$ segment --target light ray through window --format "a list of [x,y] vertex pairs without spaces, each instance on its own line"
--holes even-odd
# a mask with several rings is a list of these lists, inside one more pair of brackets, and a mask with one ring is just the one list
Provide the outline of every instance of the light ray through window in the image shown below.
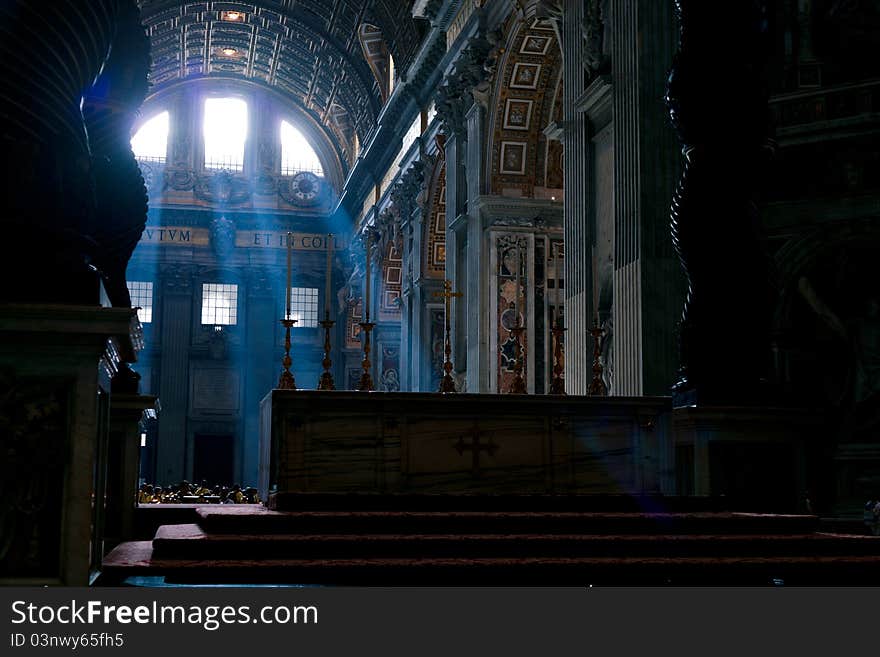
[[282,121],[280,133],[282,161],[281,166],[282,175],[292,175],[303,171],[307,171],[323,177],[323,168],[313,148],[298,129],[286,121]]
[[131,147],[138,160],[162,163],[166,162],[170,120],[169,112],[164,111],[145,122],[131,139]]
[[248,107],[244,100],[237,98],[209,98],[205,100],[204,113],[205,168],[210,169],[227,169],[233,171],[242,171],[248,126]]

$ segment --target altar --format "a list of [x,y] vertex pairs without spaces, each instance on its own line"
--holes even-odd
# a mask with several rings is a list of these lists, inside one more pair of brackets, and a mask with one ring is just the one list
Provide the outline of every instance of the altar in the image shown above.
[[261,401],[260,492],[271,508],[284,509],[288,494],[315,492],[362,493],[674,493],[673,445],[670,436],[670,399],[662,397],[601,397],[400,393],[282,390],[273,390]]

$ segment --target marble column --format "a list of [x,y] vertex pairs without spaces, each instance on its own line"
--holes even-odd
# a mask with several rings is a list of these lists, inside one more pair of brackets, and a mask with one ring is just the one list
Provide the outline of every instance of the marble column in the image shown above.
[[415,304],[415,297],[414,290],[411,285],[401,293],[402,303],[401,360],[400,379],[402,392],[413,392],[418,391],[416,365],[419,341],[415,332],[418,322],[418,308]]
[[[455,325],[456,344],[460,343],[463,329],[467,346],[467,389],[471,392],[488,392],[490,368],[489,353],[488,291],[490,276],[488,264],[488,248],[484,235],[482,214],[479,205],[479,199],[485,187],[484,148],[488,141],[486,133],[486,109],[479,103],[474,103],[466,114],[466,124],[468,136],[466,160],[468,205],[466,232],[466,261],[464,265],[466,283],[457,278],[455,283],[465,292],[464,303],[459,306],[464,311],[457,314]],[[457,348],[456,355],[460,357],[463,351]]]
[[589,156],[587,123],[579,111],[579,99],[584,91],[584,77],[585,55],[582,35],[585,4],[583,0],[566,0],[562,22],[563,48],[563,78],[565,82],[563,93],[564,194],[564,236],[566,253],[564,275],[565,318],[568,330],[565,337],[566,351],[565,381],[567,394],[585,395],[591,379],[591,349],[589,331],[592,314],[592,293],[591,245],[594,238],[589,216],[589,193],[588,188]]
[[677,143],[664,111],[663,98],[667,74],[672,62],[676,34],[672,3],[649,0],[612,0],[611,12],[613,78],[612,103],[614,130],[614,300],[614,386],[616,395],[668,395],[675,380],[677,361],[675,354],[675,331],[684,294],[684,285],[668,228],[668,206],[676,175]]
[[430,369],[430,325],[428,304],[432,302],[432,280],[423,277],[424,240],[426,215],[422,208],[416,208],[411,215],[412,236],[411,269],[412,282],[408,291],[406,301],[409,312],[404,317],[404,324],[407,334],[408,359],[407,386],[401,389],[416,392],[434,392],[436,387],[432,379]]
[[189,353],[195,298],[192,267],[187,265],[168,265],[161,268],[160,283],[162,291],[161,336],[161,354],[159,386],[163,411],[158,424],[156,455],[156,484],[164,486],[179,482],[185,475],[188,397],[189,393]]
[[413,344],[412,333],[414,321],[413,316],[413,303],[412,286],[406,281],[401,292],[401,328],[400,381],[401,391],[412,392],[413,388],[411,383],[413,371]]
[[[283,303],[284,292],[274,290],[270,282],[271,275],[266,271],[253,271],[247,281],[246,326],[247,330],[246,339],[244,382],[244,432],[237,447],[240,451],[239,457],[240,469],[234,476],[243,486],[254,485],[257,480],[259,467],[259,415],[255,411],[259,406],[260,401],[277,383],[278,372],[281,368],[280,358],[275,357],[279,350],[278,346],[265,337],[278,335],[279,309],[278,299]],[[311,381],[302,381],[301,385],[310,387],[316,384]],[[323,318],[323,307],[318,314]]]
[[[468,190],[465,163],[468,143],[464,131],[451,128],[444,146],[447,160],[446,175],[446,200],[447,214],[446,237],[446,278],[451,279],[459,289],[465,286],[468,274],[467,263],[464,257],[467,253],[468,240],[467,227],[467,204]],[[459,312],[452,328],[453,361],[460,369],[465,363],[469,363],[465,315],[469,312],[470,302],[467,296],[459,304]],[[471,378],[476,372],[471,372],[468,365],[468,390],[474,390]]]
[[765,68],[771,48],[765,2],[738,3],[724,12],[725,30],[717,30],[718,14],[697,0],[677,0],[681,31],[674,67],[669,77],[667,100],[671,117],[682,146],[684,171],[672,198],[672,226],[675,242],[688,282],[688,296],[683,315],[680,344],[681,378],[676,387],[679,404],[737,404],[767,401],[761,397],[768,392],[763,383],[770,357],[770,308],[771,300],[769,264],[760,229],[757,203],[773,151]]

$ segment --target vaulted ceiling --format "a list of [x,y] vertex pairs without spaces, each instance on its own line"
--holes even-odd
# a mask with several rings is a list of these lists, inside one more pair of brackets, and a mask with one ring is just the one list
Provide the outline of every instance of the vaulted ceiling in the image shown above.
[[[363,142],[374,128],[382,103],[380,88],[365,58],[358,35],[360,25],[366,22],[378,26],[400,70],[404,71],[419,45],[419,32],[411,14],[412,0],[262,0],[255,2],[183,2],[171,0],[141,0],[142,18],[152,41],[152,62],[151,81],[154,92],[178,81],[202,77],[240,78],[270,86],[308,113],[341,143],[355,134]],[[346,144],[340,143],[340,152],[348,151]]]

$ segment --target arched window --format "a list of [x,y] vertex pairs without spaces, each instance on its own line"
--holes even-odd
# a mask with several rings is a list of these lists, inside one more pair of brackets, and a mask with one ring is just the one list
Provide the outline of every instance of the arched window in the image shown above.
[[280,131],[281,153],[281,175],[292,175],[306,170],[318,176],[324,176],[323,168],[313,148],[298,130],[286,121],[282,121]]
[[145,122],[131,139],[131,147],[138,160],[162,163],[166,162],[170,120],[169,111],[164,111]]
[[206,169],[227,169],[233,171],[243,171],[245,145],[248,131],[248,107],[244,100],[237,98],[207,98],[205,102],[203,131],[205,151],[204,161]]

